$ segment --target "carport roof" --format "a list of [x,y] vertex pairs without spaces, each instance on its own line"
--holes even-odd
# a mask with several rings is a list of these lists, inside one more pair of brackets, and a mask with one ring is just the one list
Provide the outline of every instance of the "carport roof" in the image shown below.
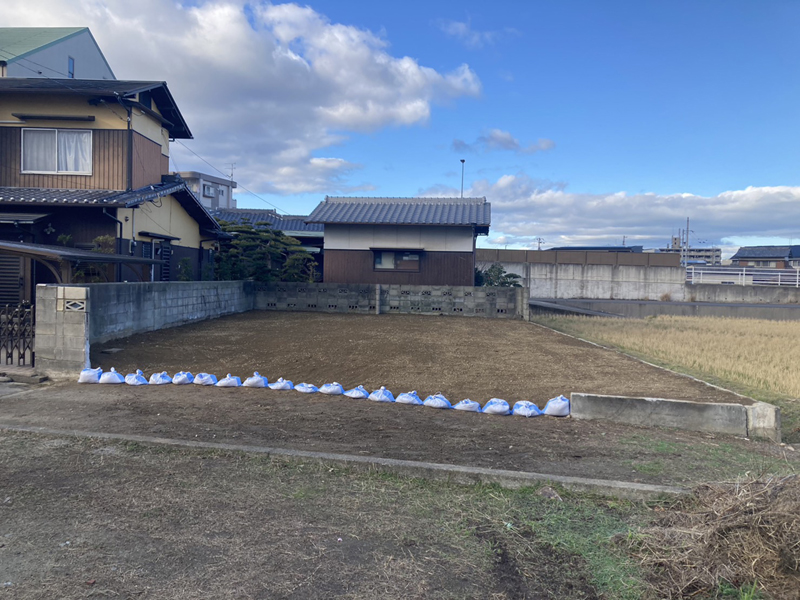
[[5,241],[0,241],[0,254],[10,254],[51,260],[90,263],[117,263],[140,264],[161,264],[161,260],[117,254],[110,254],[61,246]]

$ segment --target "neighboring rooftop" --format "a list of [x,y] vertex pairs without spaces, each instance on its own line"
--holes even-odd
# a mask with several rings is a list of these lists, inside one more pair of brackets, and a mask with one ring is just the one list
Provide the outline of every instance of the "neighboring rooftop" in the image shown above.
[[770,259],[768,258],[781,259],[800,258],[800,246],[795,245],[789,246],[750,246],[740,247],[738,251],[732,256],[731,260],[744,259]]
[[548,250],[557,251],[580,251],[603,252],[639,253],[643,252],[643,246],[564,246],[560,247],[549,248]]
[[[0,94],[35,94],[39,96],[48,94],[88,96],[90,103],[98,103],[102,101],[115,104],[119,103],[139,109],[160,121],[173,139],[192,139],[192,135],[180,111],[165,82],[151,81],[94,80],[38,78],[7,78],[0,78]],[[138,94],[148,92],[158,108],[160,115],[139,102]]]
[[27,55],[45,48],[55,43],[75,36],[89,29],[82,27],[73,28],[67,27],[0,27],[0,61],[8,63],[20,59]]
[[181,205],[200,225],[202,229],[216,231],[220,229],[215,219],[201,204],[182,180],[165,176],[162,183],[147,186],[131,191],[107,190],[75,190],[7,187],[0,187],[0,206],[25,204],[34,206],[67,205],[122,207],[129,208],[172,194]]
[[337,224],[421,225],[458,226],[475,226],[477,233],[487,233],[491,220],[491,205],[483,198],[416,198],[326,197],[325,201],[319,204],[307,219],[308,223]]
[[113,79],[113,72],[105,59],[90,30],[86,27],[0,27],[0,65],[9,65],[52,46],[83,34],[88,35],[91,42],[97,49],[98,54]]
[[274,228],[286,233],[290,232],[311,234],[316,233],[322,234],[324,227],[321,223],[306,223],[307,215],[279,215],[275,210],[269,209],[217,209],[210,212],[216,219],[239,225],[250,225],[254,226],[258,223],[267,222]]

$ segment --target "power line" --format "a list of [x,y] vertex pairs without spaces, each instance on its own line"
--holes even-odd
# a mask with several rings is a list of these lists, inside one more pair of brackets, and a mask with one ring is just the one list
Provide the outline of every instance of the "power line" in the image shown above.
[[[179,140],[175,140],[175,141],[205,163],[224,176],[228,178],[228,174],[224,172],[209,162]],[[242,185],[236,184],[242,189],[263,202],[289,215],[290,212],[266,200]]]

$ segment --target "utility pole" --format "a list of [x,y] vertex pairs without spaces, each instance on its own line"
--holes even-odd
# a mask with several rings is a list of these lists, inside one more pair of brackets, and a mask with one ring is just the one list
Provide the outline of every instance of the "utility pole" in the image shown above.
[[537,243],[539,252],[541,249],[541,245],[546,242],[545,241],[543,238],[539,237],[538,236],[535,240]]
[[462,166],[461,188],[461,198],[463,199],[464,178],[465,159],[460,159]]

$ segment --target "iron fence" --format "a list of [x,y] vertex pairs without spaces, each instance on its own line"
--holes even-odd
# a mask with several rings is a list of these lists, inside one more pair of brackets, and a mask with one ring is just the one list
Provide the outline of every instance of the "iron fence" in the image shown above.
[[35,353],[34,348],[34,335],[35,331],[34,308],[29,302],[17,305],[10,305],[0,306],[0,355],[4,365],[33,366]]

